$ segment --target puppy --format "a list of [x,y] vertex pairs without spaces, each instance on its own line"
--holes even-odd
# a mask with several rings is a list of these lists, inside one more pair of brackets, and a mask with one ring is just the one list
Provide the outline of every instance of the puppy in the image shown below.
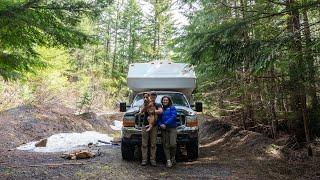
[[151,101],[149,93],[144,93],[143,98],[144,96],[144,103],[142,107],[141,108],[140,113],[142,113],[146,112],[148,115],[148,123],[150,123],[146,126],[147,130],[146,128],[147,133],[149,131],[156,125],[157,115],[155,112],[156,108],[155,104]]
[[157,116],[156,112],[155,114],[156,107],[154,103],[153,102],[149,102],[147,110],[148,114],[148,119],[149,125],[146,126],[147,129],[146,130],[147,132],[151,130],[155,125],[156,127]]

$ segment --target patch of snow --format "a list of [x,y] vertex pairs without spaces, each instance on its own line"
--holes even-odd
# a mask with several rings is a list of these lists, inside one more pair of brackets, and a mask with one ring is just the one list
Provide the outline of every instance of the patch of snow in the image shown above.
[[122,126],[123,126],[122,121],[115,120],[116,121],[112,121],[114,122],[109,126],[114,130],[121,130]]
[[107,144],[98,142],[99,141],[110,142],[114,139],[113,138],[106,134],[102,134],[94,131],[85,131],[87,132],[79,133],[61,133],[53,135],[48,138],[47,137],[47,142],[46,147],[35,147],[35,145],[38,141],[29,142],[29,143],[17,147],[18,150],[21,150],[37,152],[63,152],[72,151],[77,149],[81,149],[87,147],[89,143],[92,143],[98,146],[105,145]]

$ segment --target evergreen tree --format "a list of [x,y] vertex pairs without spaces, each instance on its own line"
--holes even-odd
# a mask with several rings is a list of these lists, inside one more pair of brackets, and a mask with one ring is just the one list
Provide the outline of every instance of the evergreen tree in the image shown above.
[[87,16],[93,17],[97,16],[104,5],[101,1],[92,1],[90,2],[77,0],[71,1],[63,1],[25,0],[19,1],[5,0],[0,2],[0,75],[5,79],[15,79],[22,76],[24,72],[32,71],[37,67],[43,67],[46,65],[39,58],[38,54],[35,49],[36,46],[45,46],[50,47],[54,46],[77,47],[82,47],[84,43],[93,42],[93,37],[88,36],[76,26],[81,22],[82,17]]
[[[191,24],[186,27],[187,35],[181,39],[180,47],[184,46],[183,50],[191,63],[196,64],[206,91],[215,92],[218,97],[224,97],[220,102],[227,97],[236,97],[242,108],[242,125],[246,128],[255,127],[255,123],[261,123],[267,117],[265,124],[277,124],[277,112],[285,111],[285,118],[291,118],[289,122],[293,122],[292,127],[295,127],[293,132],[300,141],[309,140],[309,120],[319,121],[317,113],[319,108],[317,106],[318,98],[315,92],[317,71],[315,67],[316,63],[315,59],[319,56],[319,35],[317,31],[319,27],[319,18],[318,13],[319,1],[300,1],[296,0],[278,1],[250,1],[246,0],[214,1],[202,0],[199,5],[199,9],[191,19]],[[272,133],[276,135],[276,127]],[[263,105],[258,109],[257,104]],[[314,16],[308,18],[309,14]]]
[[153,36],[153,59],[158,60],[165,59],[169,58],[169,44],[171,39],[172,41],[173,31],[173,26],[172,15],[170,11],[171,6],[172,4],[172,0],[151,0],[150,2],[153,6],[153,12],[154,14],[151,20],[152,24],[153,32],[152,38]]

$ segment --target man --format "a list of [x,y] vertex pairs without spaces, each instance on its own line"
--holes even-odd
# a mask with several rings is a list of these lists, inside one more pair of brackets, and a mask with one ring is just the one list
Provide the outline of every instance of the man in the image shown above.
[[[147,165],[148,146],[149,138],[150,140],[150,163],[152,166],[156,166],[156,153],[157,133],[158,129],[156,126],[151,129],[150,131],[146,131],[146,125],[148,125],[148,113],[146,112],[144,112],[144,119],[142,129],[142,144],[141,148],[142,154],[142,160],[141,165],[143,166]],[[155,104],[156,108],[155,113],[158,114],[158,118],[163,111],[162,106],[161,104],[155,102],[157,97],[157,94],[154,92],[150,92],[150,100]]]

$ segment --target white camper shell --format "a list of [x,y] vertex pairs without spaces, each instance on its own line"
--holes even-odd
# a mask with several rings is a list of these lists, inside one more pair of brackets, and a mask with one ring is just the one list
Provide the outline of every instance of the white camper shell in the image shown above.
[[184,93],[188,98],[191,97],[191,92],[195,89],[196,85],[196,78],[195,73],[192,66],[188,64],[184,63],[176,63],[169,61],[152,61],[154,62],[142,63],[136,63],[130,64],[129,69],[127,80],[128,86],[135,93],[144,91],[155,90],[163,90],[178,91]]
[[[139,148],[142,144],[142,129],[145,117],[143,113],[139,113],[139,109],[137,106],[142,105],[143,100],[140,93],[147,91],[154,91],[160,95],[168,95],[172,97],[173,101],[177,100],[176,105],[177,115],[175,119],[177,123],[177,145],[178,143],[177,150],[182,152],[186,151],[187,159],[194,160],[198,158],[199,140],[198,116],[196,112],[202,112],[202,102],[195,102],[194,107],[189,106],[192,102],[192,93],[196,86],[196,77],[192,66],[184,63],[175,63],[168,61],[154,61],[147,63],[138,63],[130,64],[127,80],[128,86],[131,90],[129,100],[130,107],[129,108],[125,102],[120,103],[120,111],[125,113],[123,117],[124,126],[121,129],[121,148],[122,158],[125,160],[134,160],[136,147]],[[163,142],[157,140],[157,144],[161,144]],[[186,103],[185,97],[188,99],[188,103]],[[177,103],[180,101],[179,98],[181,99],[181,103]]]

